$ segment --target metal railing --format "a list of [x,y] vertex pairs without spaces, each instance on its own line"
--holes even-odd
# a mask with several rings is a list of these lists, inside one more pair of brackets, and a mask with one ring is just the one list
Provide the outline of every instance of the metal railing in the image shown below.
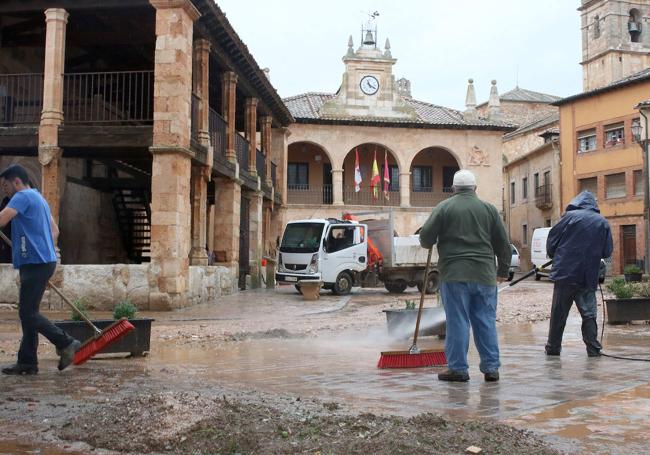
[[399,189],[392,190],[388,192],[388,198],[380,188],[378,191],[378,195],[375,197],[373,189],[366,187],[362,187],[358,193],[353,185],[350,187],[344,187],[343,192],[343,199],[344,204],[349,205],[385,206],[400,206],[400,194]]
[[552,184],[547,184],[536,187],[534,192],[535,194],[535,204],[537,208],[544,209],[552,207]]
[[64,123],[68,124],[81,123],[98,123],[129,124],[138,123],[149,124],[153,122],[153,71],[124,71],[122,72],[71,73],[63,74],[64,80],[63,105],[64,113]]
[[238,132],[235,135],[235,148],[240,171],[248,172],[249,164],[249,141]]
[[43,74],[4,74],[0,76],[0,126],[10,126],[16,124],[38,124],[40,120],[43,103]]
[[226,158],[226,139],[227,123],[214,109],[210,108],[209,111],[209,131],[211,144],[214,152],[214,160],[219,160],[224,161]]
[[301,204],[326,205],[334,203],[333,202],[332,184],[323,185],[320,187],[311,187],[307,184],[298,185],[294,184],[292,185],[288,185],[287,190],[287,203],[292,204]]
[[191,100],[191,137],[198,140],[199,124],[199,104],[200,100],[198,96],[192,93]]
[[265,183],[266,179],[266,162],[265,155],[258,149],[256,149],[256,168],[258,176],[261,178],[262,183]]
[[277,164],[273,162],[271,162],[271,178],[273,185],[273,186],[277,188]]
[[433,207],[452,196],[451,188],[443,187],[442,190],[436,190],[432,187],[426,187],[416,186],[411,188],[410,197],[410,205],[414,207]]

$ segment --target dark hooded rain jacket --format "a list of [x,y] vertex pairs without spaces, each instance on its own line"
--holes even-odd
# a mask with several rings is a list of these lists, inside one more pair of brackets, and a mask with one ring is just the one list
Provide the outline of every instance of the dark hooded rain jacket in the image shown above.
[[548,256],[553,259],[552,271],[550,277],[557,283],[577,286],[588,289],[596,289],[597,285],[601,258],[606,258],[611,256],[613,248],[613,243],[609,224],[600,212],[593,194],[587,191],[583,191],[570,202],[563,217],[551,230],[548,236],[546,249]]

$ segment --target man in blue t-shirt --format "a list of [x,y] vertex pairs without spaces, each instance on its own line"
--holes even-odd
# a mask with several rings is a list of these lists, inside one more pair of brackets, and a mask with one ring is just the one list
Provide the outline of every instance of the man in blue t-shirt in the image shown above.
[[38,370],[37,350],[39,332],[55,345],[60,356],[58,368],[62,370],[71,364],[75,353],[79,349],[80,343],[53,324],[39,312],[40,303],[49,279],[55,271],[57,258],[55,251],[55,243],[59,233],[58,227],[52,218],[48,204],[38,191],[31,188],[26,170],[22,166],[14,165],[4,170],[0,175],[0,183],[4,191],[11,199],[8,205],[0,213],[0,229],[11,222],[13,265],[19,272],[20,279],[19,312],[23,335],[17,357],[17,363],[2,369],[2,373],[14,375],[36,374]]

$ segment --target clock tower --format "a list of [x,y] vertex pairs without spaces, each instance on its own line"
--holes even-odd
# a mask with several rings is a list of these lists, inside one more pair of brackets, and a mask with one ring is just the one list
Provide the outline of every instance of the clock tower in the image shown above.
[[403,94],[397,87],[392,69],[397,60],[392,57],[390,50],[390,43],[387,38],[383,53],[377,46],[377,29],[362,28],[362,43],[355,52],[352,36],[348,40],[348,51],[342,59],[345,65],[341,86],[335,97],[324,104],[321,110],[322,118],[353,117],[371,117],[413,119],[417,117],[413,108],[407,105],[402,98]]

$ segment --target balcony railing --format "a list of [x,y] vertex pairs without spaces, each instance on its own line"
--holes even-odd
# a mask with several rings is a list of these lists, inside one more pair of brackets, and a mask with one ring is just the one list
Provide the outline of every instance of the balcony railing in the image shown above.
[[417,186],[411,188],[410,199],[410,205],[416,207],[433,207],[452,196],[453,194],[451,188],[443,187],[442,190],[431,187],[425,187]]
[[4,74],[0,76],[0,126],[10,126],[16,124],[38,124],[40,120],[43,103],[43,74]]
[[273,186],[277,188],[277,164],[273,162],[271,164],[271,178],[273,185]]
[[552,184],[546,184],[545,185],[539,186],[535,188],[535,204],[537,208],[542,209],[548,209],[552,207]]
[[344,204],[355,205],[380,206],[400,206],[400,194],[398,189],[389,191],[387,197],[381,189],[378,190],[378,195],[376,198],[373,191],[374,190],[368,187],[363,187],[358,193],[353,186],[350,187],[344,187],[343,194]]
[[248,172],[249,164],[249,141],[240,134],[238,132],[235,136],[235,148],[240,171]]
[[211,143],[214,151],[214,160],[222,161],[226,161],[226,138],[227,122],[213,109],[209,109],[209,131]]
[[126,71],[124,72],[77,73],[64,74],[64,89],[63,98],[64,120],[65,124],[94,123],[129,124],[137,123],[148,124],[153,123],[153,71]]
[[266,180],[266,164],[265,155],[258,149],[256,149],[256,168],[258,176],[260,177],[263,184],[265,184]]
[[310,187],[310,185],[295,185],[288,185],[287,196],[287,202],[290,204],[311,204],[315,205],[332,204],[333,200],[332,185],[329,184],[318,187]]

